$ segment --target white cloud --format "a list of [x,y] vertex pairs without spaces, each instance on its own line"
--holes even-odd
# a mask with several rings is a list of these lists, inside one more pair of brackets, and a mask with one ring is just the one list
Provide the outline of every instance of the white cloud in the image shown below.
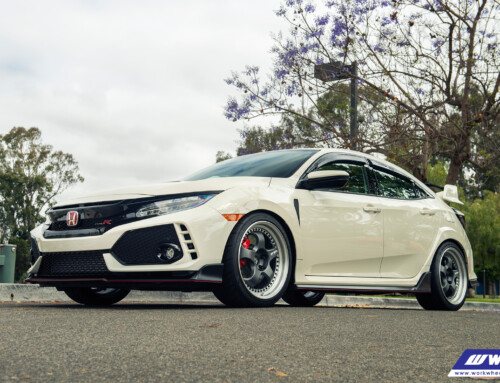
[[223,82],[232,70],[241,70],[248,64],[270,67],[271,32],[277,32],[283,25],[272,11],[279,7],[279,2],[266,0],[168,1],[20,1],[2,2],[0,8],[0,135],[14,126],[38,126],[42,131],[44,141],[75,156],[86,182],[64,193],[66,198],[96,190],[178,178],[212,163],[217,150],[234,151],[238,137],[236,129],[241,126],[225,120],[222,109],[227,97],[233,90]]

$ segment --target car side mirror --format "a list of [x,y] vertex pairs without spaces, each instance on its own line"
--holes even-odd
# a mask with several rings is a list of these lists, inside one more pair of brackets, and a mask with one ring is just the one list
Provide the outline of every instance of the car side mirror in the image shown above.
[[451,202],[464,205],[463,204],[458,198],[458,190],[456,185],[454,185],[446,184],[443,191],[436,194],[439,197],[446,202]]
[[306,178],[300,181],[297,186],[298,189],[302,189],[311,190],[325,188],[340,188],[344,186],[349,179],[349,175],[347,172],[339,170],[327,170],[323,171],[314,171],[308,174]]

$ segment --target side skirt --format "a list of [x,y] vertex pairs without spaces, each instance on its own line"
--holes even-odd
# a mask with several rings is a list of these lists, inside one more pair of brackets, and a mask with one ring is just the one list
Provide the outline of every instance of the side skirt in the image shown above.
[[426,271],[421,277],[417,285],[411,287],[405,286],[363,286],[359,285],[355,286],[351,285],[314,285],[300,284],[296,285],[297,290],[320,291],[342,292],[347,293],[363,293],[367,294],[388,293],[394,292],[403,293],[431,293],[431,273]]

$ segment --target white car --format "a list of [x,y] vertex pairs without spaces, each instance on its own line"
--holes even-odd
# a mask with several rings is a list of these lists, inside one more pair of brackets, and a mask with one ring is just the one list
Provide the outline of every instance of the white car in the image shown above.
[[424,184],[397,166],[369,155],[353,151],[329,149],[299,149],[259,153],[227,160],[200,171],[182,181],[112,191],[60,203],[48,211],[50,221],[31,231],[32,266],[28,271],[27,282],[56,287],[77,302],[92,305],[108,305],[122,300],[131,289],[150,290],[213,291],[220,301],[229,306],[270,306],[282,298],[291,305],[312,306],[320,302],[326,292],[383,293],[394,292],[415,294],[424,309],[457,310],[464,304],[467,288],[477,284],[471,247],[466,235],[464,215],[447,205],[445,201],[458,203],[456,186],[446,185],[444,192],[436,194]]

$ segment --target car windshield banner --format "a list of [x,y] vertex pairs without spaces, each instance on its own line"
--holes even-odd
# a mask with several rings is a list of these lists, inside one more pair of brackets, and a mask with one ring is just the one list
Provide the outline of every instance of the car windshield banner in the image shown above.
[[466,349],[453,367],[448,376],[451,377],[466,377],[477,378],[481,377],[492,378],[500,378],[500,349]]

